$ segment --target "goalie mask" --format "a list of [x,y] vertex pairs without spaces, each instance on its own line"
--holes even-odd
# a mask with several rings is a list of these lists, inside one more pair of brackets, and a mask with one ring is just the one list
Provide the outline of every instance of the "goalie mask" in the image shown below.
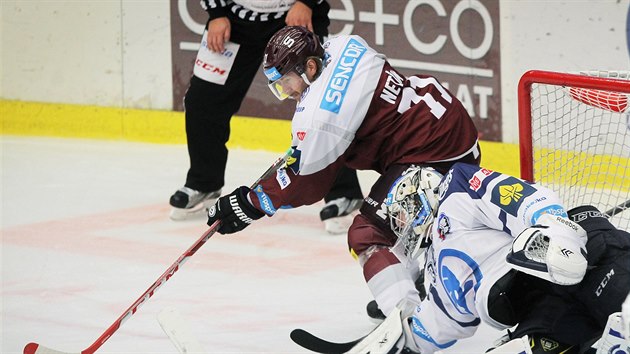
[[432,168],[411,166],[393,184],[387,196],[386,204],[391,228],[398,238],[396,246],[401,245],[405,256],[412,257],[419,255],[418,251],[427,247],[430,243],[429,233],[434,219],[438,204],[437,188],[443,176]]

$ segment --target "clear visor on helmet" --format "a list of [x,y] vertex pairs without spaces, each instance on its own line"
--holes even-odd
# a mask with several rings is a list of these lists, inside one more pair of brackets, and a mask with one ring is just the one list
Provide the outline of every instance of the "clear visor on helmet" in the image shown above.
[[284,100],[288,98],[298,99],[301,94],[304,83],[303,77],[299,75],[294,71],[290,71],[276,80],[269,80],[268,85],[270,89],[279,100]]

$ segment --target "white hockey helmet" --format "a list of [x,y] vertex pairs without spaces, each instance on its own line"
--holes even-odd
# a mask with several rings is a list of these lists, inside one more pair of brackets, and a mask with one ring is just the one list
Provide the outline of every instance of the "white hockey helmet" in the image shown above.
[[[391,229],[398,237],[404,248],[404,253],[407,257],[415,254],[418,248],[425,248],[430,244],[429,231],[434,219],[438,205],[438,187],[443,176],[432,168],[411,166],[393,183],[387,196],[386,203]],[[423,241],[418,245],[421,236]]]

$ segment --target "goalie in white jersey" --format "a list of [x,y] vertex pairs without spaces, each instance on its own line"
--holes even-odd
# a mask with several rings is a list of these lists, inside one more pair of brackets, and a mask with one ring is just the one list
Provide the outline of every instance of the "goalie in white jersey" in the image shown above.
[[[412,167],[402,173],[391,187],[386,205],[392,228],[400,239],[394,251],[399,258],[414,257],[426,250],[425,272],[429,282],[428,297],[421,302],[411,296],[401,303],[403,334],[394,353],[404,349],[425,354],[448,348],[459,339],[473,336],[482,321],[497,329],[515,328],[505,336],[506,341],[528,335],[532,353],[584,353],[601,337],[610,314],[620,311],[623,302],[630,289],[630,233],[616,229],[595,207],[581,206],[568,212],[555,193],[541,186],[472,165],[458,163],[444,176],[430,168]],[[619,339],[616,345],[608,346],[620,353],[627,352],[629,343]],[[611,338],[622,335],[611,330]]]

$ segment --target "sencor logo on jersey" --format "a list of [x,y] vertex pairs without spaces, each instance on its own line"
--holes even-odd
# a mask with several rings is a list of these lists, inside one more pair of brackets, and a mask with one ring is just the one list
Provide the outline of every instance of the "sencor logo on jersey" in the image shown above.
[[358,64],[363,55],[368,49],[355,39],[350,39],[348,43],[342,52],[341,56],[338,61],[329,80],[322,100],[320,104],[320,108],[334,113],[339,113],[342,104],[351,80]]
[[524,182],[513,177],[509,177],[497,183],[492,191],[491,198],[491,202],[512,215],[517,217],[518,210],[525,198],[536,192],[534,188]]

